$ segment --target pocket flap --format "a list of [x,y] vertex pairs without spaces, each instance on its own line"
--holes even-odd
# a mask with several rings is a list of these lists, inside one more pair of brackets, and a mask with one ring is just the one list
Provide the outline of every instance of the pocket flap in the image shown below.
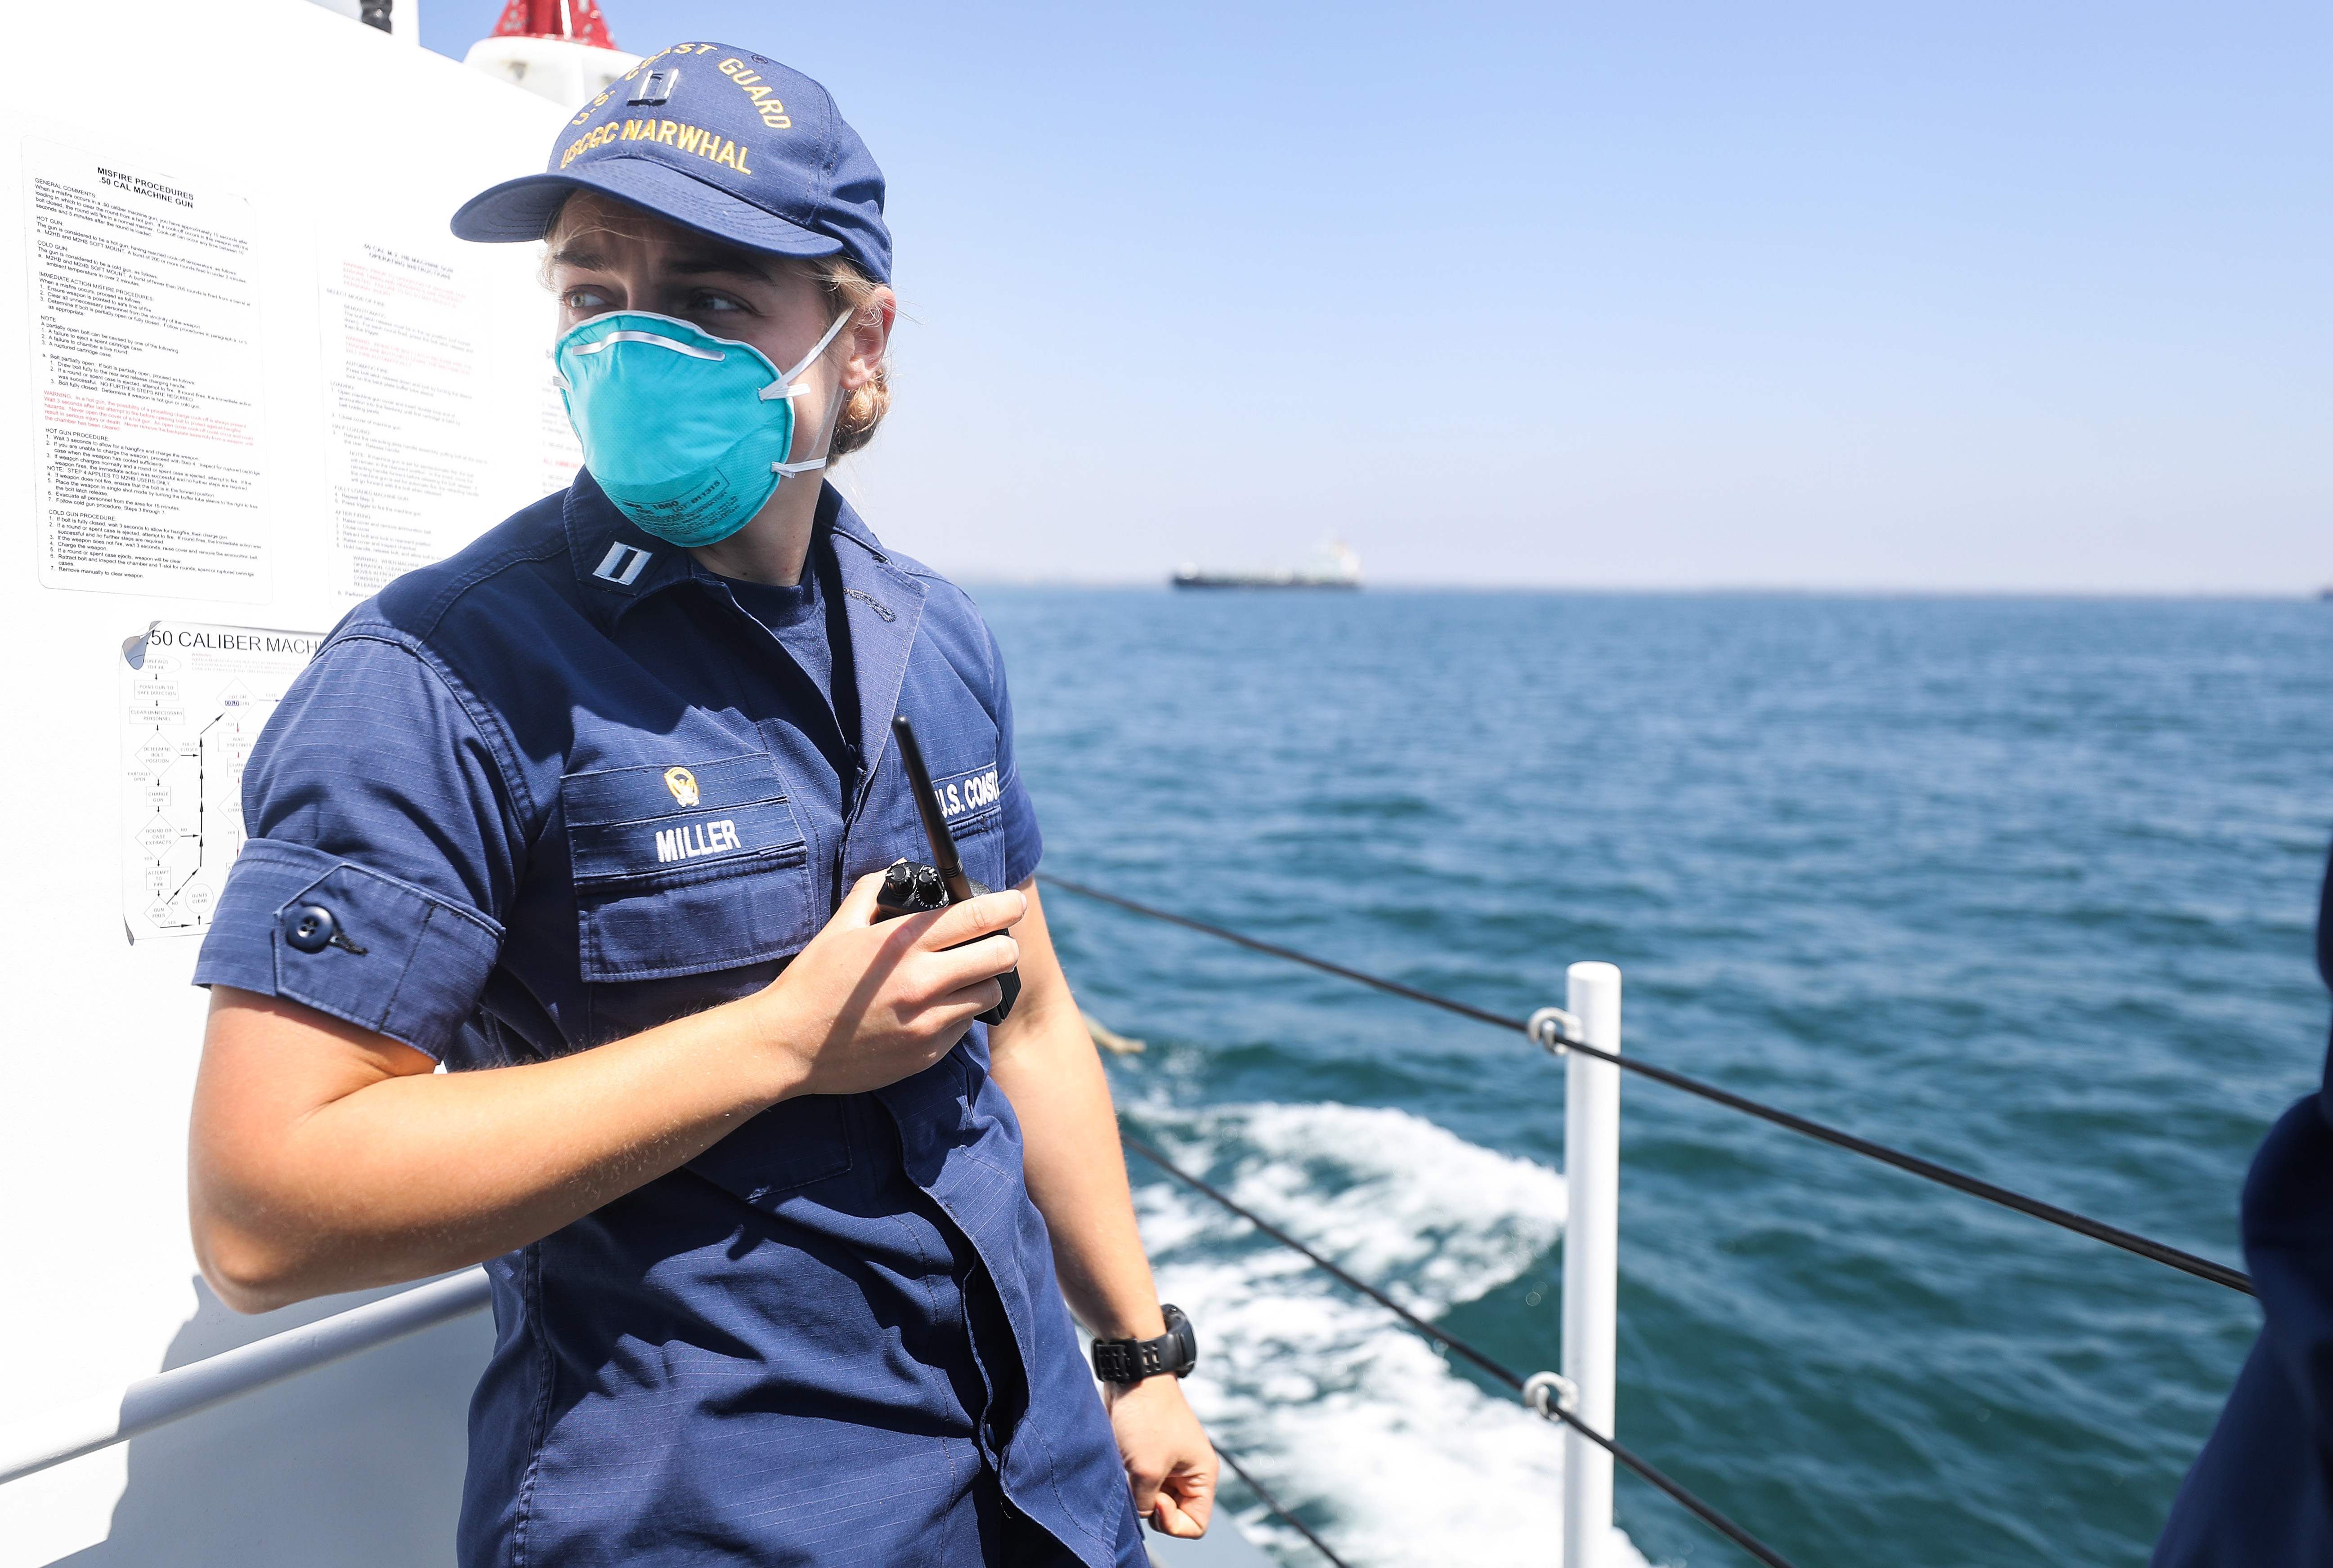
[[805,843],[770,757],[754,754],[685,765],[629,767],[565,776],[561,784],[574,876],[578,883],[653,874],[663,868],[783,853]]

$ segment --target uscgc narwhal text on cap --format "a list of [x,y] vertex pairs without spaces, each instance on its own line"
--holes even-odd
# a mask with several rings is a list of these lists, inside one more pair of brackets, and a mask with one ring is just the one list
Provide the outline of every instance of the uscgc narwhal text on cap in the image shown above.
[[683,43],[661,51],[581,107],[562,131],[543,173],[503,182],[467,202],[452,220],[456,235],[476,241],[530,241],[542,239],[563,203],[578,189],[596,190],[745,249],[799,258],[844,254],[877,281],[888,282],[891,258],[881,171],[821,84],[758,53],[715,43]]

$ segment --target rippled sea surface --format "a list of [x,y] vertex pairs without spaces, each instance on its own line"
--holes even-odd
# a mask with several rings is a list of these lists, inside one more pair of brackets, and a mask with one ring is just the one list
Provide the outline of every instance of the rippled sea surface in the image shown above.
[[[1047,828],[1047,868],[1512,1014],[1561,999],[1567,962],[1603,958],[1625,970],[1627,1050],[2214,1257],[2236,1261],[2236,1195],[2251,1152],[2276,1113],[2315,1082],[2328,1026],[2309,934],[2333,806],[2333,604],[1449,594],[1259,595],[989,588],[979,595],[1009,658],[1025,775]],[[1618,1435],[1805,1567],[2140,1563],[2257,1324],[2246,1298],[1636,1078],[1624,1087]],[[1046,904],[1085,1005],[1150,1049],[1112,1064],[1128,1123],[1515,1366],[1557,1364],[1562,1215],[1562,1067],[1501,1032],[1055,893]],[[1192,1393],[1218,1435],[1357,1564],[1552,1562],[1561,1448],[1552,1431],[1237,1225],[1159,1182],[1135,1160],[1143,1223],[1168,1297],[1194,1311],[1210,1355]],[[1701,1565],[1750,1561],[1624,1473],[1619,1523],[1647,1561]],[[1291,1564],[1307,1549],[1255,1525]]]

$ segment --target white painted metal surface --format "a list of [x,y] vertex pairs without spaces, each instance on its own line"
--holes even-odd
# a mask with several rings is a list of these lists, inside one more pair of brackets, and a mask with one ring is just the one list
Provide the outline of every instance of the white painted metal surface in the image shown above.
[[569,110],[610,87],[612,83],[639,62],[639,56],[562,39],[490,35],[474,43],[466,55],[463,63]]
[[[123,646],[158,618],[302,632],[329,629],[353,603],[334,579],[347,507],[326,462],[351,405],[333,393],[333,367],[349,384],[351,269],[407,276],[417,266],[460,300],[477,368],[474,409],[493,437],[472,495],[446,498],[432,515],[450,536],[479,532],[549,489],[535,444],[553,314],[530,246],[464,246],[446,231],[451,210],[486,184],[539,168],[567,114],[561,108],[302,0],[117,0],[94,41],[85,7],[27,5],[8,9],[8,44],[18,62],[97,62],[99,71],[25,67],[0,106],[0,454],[10,482],[0,489],[0,617],[17,662],[7,715],[14,766],[0,770],[0,818],[14,824],[0,913],[0,971],[15,1009],[0,1044],[0,1339],[14,1346],[0,1419],[13,1421],[103,1399],[155,1372],[203,1311],[187,1228],[185,1132],[206,1004],[189,983],[199,936],[128,941],[121,889],[137,846],[124,831]],[[178,598],[129,583],[47,586],[34,479],[56,463],[43,390],[61,353],[101,359],[105,333],[78,326],[43,275],[152,295],[157,319],[223,308],[163,279],[144,237],[63,242],[34,182],[67,158],[193,195],[196,218],[226,203],[249,249],[214,261],[255,302],[248,356],[258,404],[248,410],[198,401],[188,416],[249,425],[254,436],[233,461],[253,473],[251,527],[265,540],[265,574],[241,596]],[[0,1489],[0,1568],[37,1568],[106,1539],[140,1453],[175,1448],[168,1435],[92,1452]],[[143,416],[110,437],[116,448],[163,444],[149,428],[176,417]],[[110,381],[71,397],[126,401]]]
[[234,1398],[485,1307],[491,1301],[490,1285],[483,1268],[471,1269],[145,1379],[114,1395],[0,1428],[0,1486],[127,1440]]
[[[1578,1389],[1577,1414],[1589,1427],[1610,1436],[1614,1431],[1619,1150],[1619,1068],[1575,1051],[1566,1053],[1565,1172],[1570,1212],[1564,1237],[1561,1371]],[[1562,1568],[1608,1568],[1612,1560],[1613,1461],[1609,1454],[1566,1427]],[[1567,1009],[1579,1018],[1583,1043],[1617,1055],[1621,1050],[1621,974],[1608,962],[1578,962],[1568,968]]]
[[[398,42],[416,47],[419,46],[421,0],[392,0],[387,33]],[[310,0],[313,4],[354,24],[361,24],[361,0]]]

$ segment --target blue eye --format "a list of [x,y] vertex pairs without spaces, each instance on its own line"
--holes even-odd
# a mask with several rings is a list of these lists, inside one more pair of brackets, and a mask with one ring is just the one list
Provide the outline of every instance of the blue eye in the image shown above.
[[610,308],[608,298],[598,290],[590,288],[578,288],[568,291],[563,299],[564,307],[571,311],[592,313],[600,313]]

